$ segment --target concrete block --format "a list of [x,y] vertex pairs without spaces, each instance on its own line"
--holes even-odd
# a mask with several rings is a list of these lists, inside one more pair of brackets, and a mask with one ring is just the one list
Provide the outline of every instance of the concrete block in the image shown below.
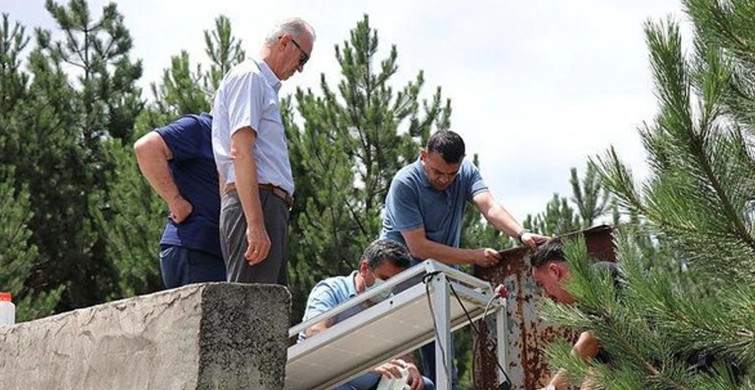
[[198,284],[95,306],[12,326],[0,326],[0,390],[159,389],[255,389],[274,390],[283,389],[290,310],[290,295],[286,287],[271,285],[248,285],[225,283]]

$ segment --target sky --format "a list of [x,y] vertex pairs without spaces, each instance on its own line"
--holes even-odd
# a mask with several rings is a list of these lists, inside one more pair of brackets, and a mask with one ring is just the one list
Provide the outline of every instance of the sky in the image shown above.
[[[134,41],[133,57],[142,59],[145,72],[140,83],[144,88],[146,98],[150,98],[147,85],[160,79],[163,69],[170,67],[170,57],[186,49],[194,61],[205,61],[203,30],[213,30],[216,16],[228,16],[235,35],[242,39],[247,55],[256,55],[267,32],[282,18],[299,15],[314,26],[317,36],[312,56],[304,71],[283,83],[281,95],[293,94],[297,86],[320,92],[319,81],[323,72],[331,87],[340,81],[340,68],[335,58],[334,46],[348,39],[350,31],[366,13],[381,42],[377,58],[384,58],[391,45],[397,45],[399,71],[393,86],[396,90],[423,70],[425,78],[424,97],[428,98],[441,85],[444,97],[452,99],[451,127],[465,139],[468,155],[479,154],[481,174],[496,197],[518,219],[543,210],[555,191],[569,197],[571,193],[568,181],[571,166],[583,172],[588,158],[602,153],[612,145],[639,178],[647,174],[645,155],[636,129],[645,121],[652,121],[657,108],[642,25],[649,20],[674,19],[683,23],[683,32],[688,31],[680,0],[579,0],[475,1],[417,0],[413,1],[311,0],[240,1],[236,0],[132,0],[116,2]],[[55,27],[41,0],[0,0],[0,10],[28,27]],[[106,1],[89,0],[90,8],[98,14]]]

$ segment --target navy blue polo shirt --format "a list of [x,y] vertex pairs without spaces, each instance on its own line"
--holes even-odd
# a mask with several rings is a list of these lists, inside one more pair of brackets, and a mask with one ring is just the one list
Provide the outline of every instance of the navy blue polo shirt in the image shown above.
[[[432,187],[423,168],[421,160],[399,170],[393,179],[385,201],[385,211],[382,226],[381,237],[393,240],[407,245],[401,233],[423,227],[428,240],[452,247],[458,247],[460,243],[462,225],[466,202],[471,202],[474,196],[488,190],[476,166],[466,159],[462,160],[459,173],[450,186],[442,192]],[[414,259],[420,261],[425,259]]]
[[168,214],[167,223],[161,241],[161,245],[179,246],[221,257],[219,237],[219,224],[220,204],[218,176],[213,154],[211,139],[212,118],[209,114],[203,113],[199,115],[190,115],[184,116],[164,127],[155,130],[162,138],[174,156],[169,162],[169,168],[173,179],[182,197],[192,204],[193,208],[192,214],[181,224],[176,224]]

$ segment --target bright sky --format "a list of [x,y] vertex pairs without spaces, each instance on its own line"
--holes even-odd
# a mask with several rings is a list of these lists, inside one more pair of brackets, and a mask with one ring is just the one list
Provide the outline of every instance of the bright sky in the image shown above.
[[[528,213],[541,212],[553,193],[570,194],[568,178],[571,166],[583,171],[586,159],[614,145],[638,175],[646,173],[643,150],[636,129],[644,121],[651,121],[656,109],[642,23],[671,16],[686,22],[679,0],[574,0],[482,1],[470,2],[439,0],[396,1],[332,0],[278,0],[265,2],[229,0],[130,0],[116,2],[134,39],[133,57],[142,58],[145,70],[142,86],[159,80],[163,69],[169,67],[171,56],[187,49],[193,61],[205,61],[203,30],[214,28],[214,19],[221,14],[230,18],[235,35],[241,38],[248,55],[256,55],[265,34],[278,20],[288,16],[301,16],[313,25],[318,35],[313,55],[304,72],[286,81],[280,93],[291,94],[297,86],[310,87],[317,93],[322,72],[332,86],[337,84],[341,72],[334,55],[334,44],[341,44],[365,13],[369,15],[372,28],[377,28],[383,57],[391,44],[397,44],[399,72],[394,90],[415,77],[420,68],[425,72],[427,98],[438,85],[452,101],[452,128],[466,139],[468,154],[479,153],[482,174],[498,199],[521,221]],[[41,0],[2,0],[1,10],[30,28],[54,26]],[[99,14],[106,1],[89,0],[90,7]]]

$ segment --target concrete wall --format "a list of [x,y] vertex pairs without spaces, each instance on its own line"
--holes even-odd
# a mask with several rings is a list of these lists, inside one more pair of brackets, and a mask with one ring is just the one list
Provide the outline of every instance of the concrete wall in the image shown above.
[[290,309],[290,293],[281,286],[212,283],[194,285],[91,307],[38,320],[0,328],[0,390],[135,389],[254,389],[275,390],[283,388]]

